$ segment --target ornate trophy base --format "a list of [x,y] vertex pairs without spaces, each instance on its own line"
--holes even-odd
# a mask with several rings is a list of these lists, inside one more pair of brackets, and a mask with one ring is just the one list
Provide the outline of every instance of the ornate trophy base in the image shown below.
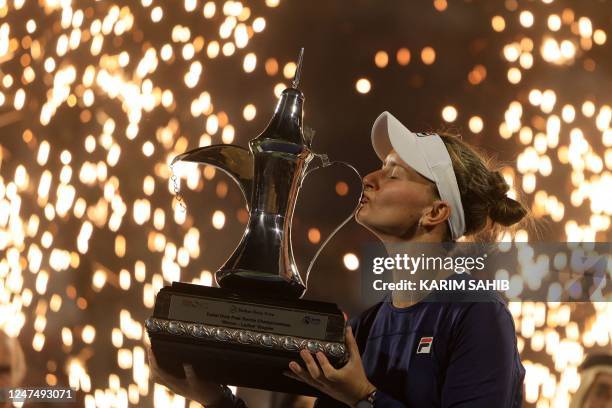
[[152,350],[160,367],[178,377],[184,377],[182,363],[190,363],[200,378],[218,383],[290,393],[318,396],[320,392],[312,387],[283,375],[282,371],[288,371],[288,363],[293,360],[301,364],[300,349],[307,349],[313,352],[322,351],[334,366],[339,367],[346,363],[347,357],[344,340],[345,319],[342,313],[335,304],[315,301],[262,298],[235,293],[222,288],[215,288],[178,282],[174,282],[171,286],[163,287],[157,296],[153,316],[146,321],[146,328],[150,337]]

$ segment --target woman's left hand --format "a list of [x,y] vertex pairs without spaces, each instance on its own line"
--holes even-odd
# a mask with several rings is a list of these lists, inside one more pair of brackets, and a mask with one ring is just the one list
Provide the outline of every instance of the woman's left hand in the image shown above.
[[358,348],[350,326],[347,326],[346,335],[346,342],[349,353],[349,360],[342,368],[337,369],[332,366],[325,355],[321,352],[315,353],[318,364],[308,350],[301,350],[300,354],[308,370],[303,369],[300,365],[293,361],[289,363],[290,372],[284,372],[287,376],[306,383],[320,390],[335,399],[353,407],[359,401],[366,398],[376,387],[367,379]]

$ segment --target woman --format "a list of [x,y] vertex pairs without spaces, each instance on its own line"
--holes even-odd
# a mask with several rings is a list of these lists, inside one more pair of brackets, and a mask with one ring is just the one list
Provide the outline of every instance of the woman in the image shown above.
[[[517,350],[513,320],[504,303],[495,299],[491,302],[428,302],[421,298],[405,299],[394,291],[392,299],[377,304],[349,322],[346,335],[350,357],[348,363],[340,369],[333,368],[322,353],[312,355],[303,349],[300,355],[303,363],[291,362],[286,375],[309,384],[327,395],[314,403],[317,408],[342,406],[399,408],[404,407],[516,407],[521,405],[524,373]],[[377,154],[383,161],[383,167],[365,176],[362,204],[356,215],[356,220],[376,235],[385,245],[390,255],[396,255],[398,244],[439,244],[493,231],[500,225],[509,226],[521,221],[528,212],[520,203],[506,196],[509,187],[499,172],[490,170],[487,162],[472,148],[458,138],[435,135],[418,135],[411,132],[389,113],[384,111],[377,119],[372,130],[372,143]],[[227,392],[227,387],[219,387],[200,401],[214,403],[206,407],[240,406],[241,402]],[[198,387],[194,380],[185,387]]]
[[[15,388],[20,386],[25,377],[26,369],[24,354],[22,349],[17,339],[8,336],[5,332],[0,329],[0,393],[4,392],[7,399],[6,391],[10,388]],[[13,405],[9,402],[0,400],[0,407],[9,407]]]

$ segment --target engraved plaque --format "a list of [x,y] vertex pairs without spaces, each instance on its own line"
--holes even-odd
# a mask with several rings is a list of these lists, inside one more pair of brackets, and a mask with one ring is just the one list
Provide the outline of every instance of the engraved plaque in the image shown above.
[[263,307],[255,304],[224,301],[207,298],[178,295],[171,296],[168,319],[187,320],[217,326],[221,326],[242,329],[323,340],[326,339],[326,330],[328,322],[328,316],[320,314],[278,307],[267,306]]

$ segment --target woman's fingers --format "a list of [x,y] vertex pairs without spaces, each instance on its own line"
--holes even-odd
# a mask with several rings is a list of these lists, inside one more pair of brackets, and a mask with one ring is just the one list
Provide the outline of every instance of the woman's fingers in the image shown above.
[[293,361],[292,360],[289,364],[289,367],[295,375],[301,376],[302,375],[304,370],[299,366],[299,364]]
[[198,381],[192,365],[184,363],[183,368],[185,375],[187,383],[193,388],[197,388],[197,385]]
[[158,367],[157,364],[155,357],[152,352],[150,348],[147,348],[147,355],[149,363],[149,364],[152,368],[156,368]]
[[324,374],[327,379],[333,381],[336,377],[337,370],[331,365],[325,354],[320,351],[316,353],[317,362],[318,361]]
[[147,348],[147,353],[150,369],[151,377],[151,381],[159,383],[164,382],[163,373],[163,371],[158,365],[153,352],[152,352],[150,348]]
[[289,366],[293,374],[294,375],[301,381],[309,384],[312,385],[314,381],[313,380],[308,372],[309,371],[304,370],[299,364],[293,361],[289,363]]
[[185,380],[180,379],[173,376],[158,368],[155,374],[156,378],[155,382],[159,384],[163,385],[174,390],[179,389],[183,389],[185,386]]
[[175,387],[179,387],[183,385],[183,380],[179,379],[168,373],[159,366],[156,359],[154,354],[150,348],[147,348],[147,352],[149,360],[151,379],[152,381],[166,386]]
[[322,373],[317,364],[308,350],[304,349],[300,351],[300,355],[305,363],[308,371],[310,375],[315,381],[320,381]]

